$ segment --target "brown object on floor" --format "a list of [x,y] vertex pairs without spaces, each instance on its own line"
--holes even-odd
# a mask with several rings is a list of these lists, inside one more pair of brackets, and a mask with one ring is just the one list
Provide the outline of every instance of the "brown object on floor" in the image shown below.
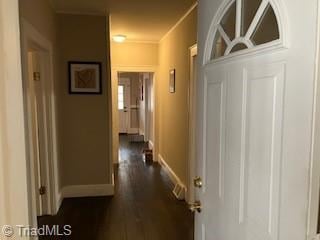
[[145,162],[148,163],[153,163],[153,150],[151,149],[145,149],[143,150],[144,158]]
[[147,147],[145,143],[130,143],[126,136],[120,136],[121,142],[120,152],[122,161],[115,169],[115,177],[116,185],[114,197],[79,198],[69,199],[65,199],[57,216],[39,217],[39,227],[47,224],[51,226],[57,224],[60,226],[67,225],[72,225],[72,235],[65,237],[62,236],[40,237],[40,240],[44,239],[61,240],[193,240],[194,225],[193,227],[194,218],[192,213],[190,213],[185,202],[177,201],[171,191],[173,186],[168,176],[158,163],[148,164],[144,164],[143,159],[142,150]]

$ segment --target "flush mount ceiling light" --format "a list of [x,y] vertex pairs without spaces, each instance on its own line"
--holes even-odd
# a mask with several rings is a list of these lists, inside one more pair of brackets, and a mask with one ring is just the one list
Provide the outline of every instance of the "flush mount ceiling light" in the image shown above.
[[124,35],[117,35],[113,36],[113,41],[118,42],[116,43],[121,43],[125,41],[126,40],[126,36]]

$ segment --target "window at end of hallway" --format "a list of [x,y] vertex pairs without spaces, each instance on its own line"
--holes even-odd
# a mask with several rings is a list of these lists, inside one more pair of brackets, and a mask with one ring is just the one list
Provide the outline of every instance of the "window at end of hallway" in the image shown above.
[[124,87],[123,85],[119,85],[118,88],[118,108],[119,110],[123,110],[124,108]]

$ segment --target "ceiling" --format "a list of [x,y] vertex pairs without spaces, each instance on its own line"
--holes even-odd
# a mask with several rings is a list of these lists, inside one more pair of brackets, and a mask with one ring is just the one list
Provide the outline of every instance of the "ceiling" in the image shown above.
[[188,10],[197,0],[53,0],[55,7],[58,12],[71,13],[96,14],[104,14],[105,12],[109,12],[111,16],[111,35],[121,34],[127,36],[128,40],[135,41],[159,41],[170,29]]

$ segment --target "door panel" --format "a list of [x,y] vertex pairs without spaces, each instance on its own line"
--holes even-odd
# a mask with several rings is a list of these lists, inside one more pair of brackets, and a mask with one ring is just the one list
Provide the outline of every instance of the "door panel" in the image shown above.
[[[212,75],[209,74],[205,84],[207,89],[205,95],[205,126],[203,134],[205,143],[204,148],[205,157],[202,171],[203,171],[202,175],[204,180],[204,186],[202,193],[206,200],[203,204],[204,212],[209,212],[213,215],[205,215],[205,221],[209,226],[202,225],[203,234],[209,236],[213,237],[208,229],[221,229],[224,225],[217,221],[212,217],[220,214],[220,209],[223,205],[224,185],[223,179],[225,158],[225,145],[224,140],[225,136],[226,88],[227,87],[226,80],[226,75],[218,68],[213,69],[216,77],[212,78]],[[214,235],[217,239],[220,239],[220,232],[216,231]],[[210,204],[214,202],[215,204]]]
[[214,66],[206,71],[204,104],[205,106],[204,117],[204,158],[201,175],[204,180],[204,186],[198,196],[202,200],[203,212],[197,220],[202,222],[202,240],[214,239],[230,240],[235,239],[251,240],[256,239],[277,239],[278,233],[279,205],[280,195],[279,191],[280,183],[282,127],[285,64],[260,64],[264,67],[247,68],[252,65],[249,60],[239,65],[226,65]]
[[242,162],[240,182],[245,186],[239,188],[247,193],[239,193],[245,196],[240,204],[240,223],[246,224],[246,239],[277,239],[278,233],[279,206],[280,196],[279,190],[280,186],[281,152],[283,102],[284,92],[283,90],[284,80],[284,66],[280,64],[281,65],[265,66],[261,69],[256,69],[244,75],[249,77],[243,81],[247,82],[247,107],[244,122],[246,122],[246,142],[242,144],[246,149],[245,160]]

